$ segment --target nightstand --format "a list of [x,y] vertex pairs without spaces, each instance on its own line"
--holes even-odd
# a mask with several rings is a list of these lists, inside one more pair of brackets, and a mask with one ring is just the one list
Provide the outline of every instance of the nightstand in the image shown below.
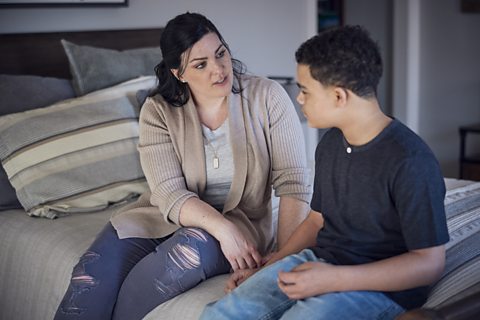
[[459,128],[460,138],[460,168],[459,177],[460,179],[473,180],[480,181],[480,150],[474,150],[476,151],[467,155],[466,146],[466,140],[468,134],[480,134],[480,123],[466,126],[462,126]]

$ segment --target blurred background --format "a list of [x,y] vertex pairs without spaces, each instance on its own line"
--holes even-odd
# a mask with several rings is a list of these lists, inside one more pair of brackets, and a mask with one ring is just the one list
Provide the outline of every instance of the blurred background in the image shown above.
[[[301,43],[325,27],[341,24],[360,24],[368,29],[381,48],[385,66],[384,74],[378,90],[378,98],[385,112],[401,120],[422,137],[430,146],[439,160],[443,173],[447,177],[460,178],[460,166],[463,162],[463,178],[480,180],[480,1],[474,0],[233,0],[129,0],[126,6],[21,6],[10,7],[4,4],[16,1],[0,0],[0,33],[19,33],[150,28],[164,26],[170,18],[187,11],[203,13],[214,22],[230,46],[235,57],[243,61],[251,72],[262,76],[295,77],[294,52]],[[322,132],[308,128],[304,121],[308,157],[312,162],[315,147]],[[293,99],[296,94],[295,79],[284,85]],[[460,154],[461,138],[460,131],[462,127],[465,139],[464,156]]]

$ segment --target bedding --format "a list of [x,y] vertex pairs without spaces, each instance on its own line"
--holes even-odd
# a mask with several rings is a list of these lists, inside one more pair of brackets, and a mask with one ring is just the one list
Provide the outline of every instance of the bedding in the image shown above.
[[154,67],[158,64],[161,59],[161,53],[159,47],[134,49],[121,51],[88,46],[81,46],[62,39],[61,41],[69,61],[73,84],[77,97],[93,91],[111,86],[130,79],[141,76],[154,75]]
[[137,78],[112,87],[91,93],[82,97],[63,101],[48,107],[7,115],[0,118],[0,159],[21,204],[30,215],[56,218],[62,213],[96,211],[105,208],[111,204],[135,197],[146,191],[147,187],[136,148],[138,137],[138,116],[140,107],[136,102],[135,93],[141,89],[154,87],[155,76]]
[[[0,242],[2,246],[0,258],[0,275],[9,275],[0,277],[0,320],[9,320],[52,319],[69,281],[71,271],[78,258],[87,248],[118,206],[114,206],[100,212],[90,213],[74,214],[55,220],[29,218],[22,210],[9,210],[0,212]],[[480,287],[480,247],[471,243],[478,243],[480,234],[480,182],[476,183],[447,179],[448,194],[445,201],[447,210],[449,230],[452,238],[448,245],[446,270],[441,280],[434,286],[426,305],[432,307],[448,304]],[[211,279],[159,306],[148,314],[143,320],[181,320],[196,319],[206,303],[213,301],[223,296],[223,288],[228,275],[222,275]],[[453,271],[460,268],[460,272]]]
[[[2,99],[0,110],[0,116],[12,113],[20,112],[46,106],[62,100],[74,97],[75,95],[73,88],[69,80],[50,77],[46,77],[26,75],[14,75],[0,74],[0,96]],[[3,167],[0,167],[0,202],[0,210],[16,208],[22,208],[16,196],[15,191],[8,180],[7,175]]]

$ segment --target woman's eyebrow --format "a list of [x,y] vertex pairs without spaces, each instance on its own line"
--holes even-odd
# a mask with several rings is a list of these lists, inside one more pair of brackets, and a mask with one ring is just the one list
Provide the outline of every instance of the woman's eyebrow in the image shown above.
[[[201,57],[197,58],[194,58],[189,61],[189,63],[200,60],[206,60],[209,58],[205,57]],[[215,50],[215,54],[219,52],[218,51],[225,45],[221,44],[220,44],[218,48]]]

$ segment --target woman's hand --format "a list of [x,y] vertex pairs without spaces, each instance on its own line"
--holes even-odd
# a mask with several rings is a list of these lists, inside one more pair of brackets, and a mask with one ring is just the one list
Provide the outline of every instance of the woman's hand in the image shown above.
[[223,227],[217,234],[217,239],[219,242],[223,253],[231,265],[233,272],[242,269],[253,269],[261,266],[262,258],[255,247],[241,232],[232,222],[227,220]]

